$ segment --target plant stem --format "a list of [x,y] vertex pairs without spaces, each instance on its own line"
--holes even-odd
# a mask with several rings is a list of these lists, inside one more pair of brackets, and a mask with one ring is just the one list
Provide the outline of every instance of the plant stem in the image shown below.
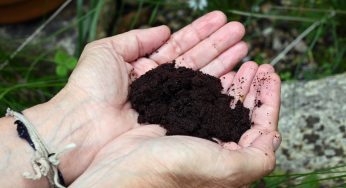
[[325,17],[320,20],[316,21],[310,26],[294,40],[279,54],[269,63],[274,66],[275,65],[283,58],[284,58],[289,51],[293,48],[304,38],[312,31],[318,26],[322,23],[326,21],[328,19],[334,16],[336,14],[333,12],[331,12],[329,16]]
[[301,17],[287,16],[276,15],[272,15],[256,13],[242,11],[236,10],[228,10],[227,12],[234,14],[251,17],[261,18],[265,18],[275,20],[281,20],[294,21],[309,22],[313,22],[317,20],[313,19]]
[[72,2],[72,0],[68,0],[64,2],[51,16],[39,27],[18,47],[3,64],[0,65],[0,70],[1,70],[10,63],[8,62],[13,59],[20,51],[36,37],[51,21],[55,19],[55,17],[61,13],[63,9]]

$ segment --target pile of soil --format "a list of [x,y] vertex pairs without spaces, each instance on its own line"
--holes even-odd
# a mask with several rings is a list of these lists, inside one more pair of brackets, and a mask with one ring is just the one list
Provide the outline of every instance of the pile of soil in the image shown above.
[[221,93],[222,87],[220,79],[204,74],[204,73],[183,67],[175,68],[175,63],[167,63],[149,71],[145,74],[133,82],[130,87],[129,98],[133,108],[139,113],[138,122],[144,124],[159,124],[167,130],[167,135],[186,135],[193,136],[215,141],[213,138],[226,142],[232,141],[238,142],[242,134],[250,128],[249,109],[244,107],[240,101],[237,102],[234,109],[230,108],[230,103],[235,98]]

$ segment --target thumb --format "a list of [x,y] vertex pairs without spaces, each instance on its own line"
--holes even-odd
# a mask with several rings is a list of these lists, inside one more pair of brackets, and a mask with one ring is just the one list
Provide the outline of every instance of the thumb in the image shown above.
[[125,61],[131,62],[139,58],[149,54],[153,52],[161,46],[167,41],[170,36],[170,30],[167,26],[164,25],[160,26],[146,29],[142,29],[132,30],[128,32],[118,35],[111,37],[105,38],[94,42],[101,43],[111,43],[113,48],[118,54],[122,56]]

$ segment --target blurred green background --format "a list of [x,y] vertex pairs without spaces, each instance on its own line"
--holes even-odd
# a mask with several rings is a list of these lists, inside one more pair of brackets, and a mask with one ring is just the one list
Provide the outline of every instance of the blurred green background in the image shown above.
[[[118,34],[136,28],[143,28],[165,24],[175,31],[207,12],[214,10],[221,10],[227,15],[228,19],[243,22],[247,31],[245,40],[249,45],[249,55],[242,61],[254,60],[258,63],[273,63],[283,81],[306,80],[318,79],[345,72],[346,68],[345,50],[346,38],[346,0],[241,0],[237,1],[225,0],[179,0],[175,1],[165,0],[93,0],[57,1],[55,7],[53,1],[43,0],[40,5],[45,10],[40,13],[29,15],[30,11],[18,11],[16,3],[11,5],[0,3],[0,10],[13,8],[14,12],[23,16],[23,21],[31,15],[34,19],[13,23],[7,19],[8,15],[0,14],[0,21],[5,20],[0,26],[0,112],[4,112],[7,107],[21,110],[36,104],[47,101],[64,86],[71,71],[74,67],[83,48],[88,42],[101,38]],[[325,178],[320,178],[319,174],[333,173],[333,168],[300,174],[288,173],[278,171],[253,185],[255,187],[320,187]],[[332,178],[346,178],[344,173]]]

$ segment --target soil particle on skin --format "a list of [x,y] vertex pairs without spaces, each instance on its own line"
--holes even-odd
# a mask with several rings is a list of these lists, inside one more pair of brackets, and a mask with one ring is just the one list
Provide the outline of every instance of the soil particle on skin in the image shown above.
[[175,68],[175,63],[167,63],[149,71],[145,74],[133,82],[130,87],[129,98],[133,108],[139,113],[138,122],[144,124],[159,124],[167,130],[167,135],[186,135],[198,137],[214,141],[213,137],[224,142],[230,142],[228,141],[238,142],[242,134],[250,128],[249,109],[244,107],[240,101],[237,102],[234,109],[230,109],[230,103],[235,98],[221,93],[222,89],[220,79],[183,67]]
[[261,100],[257,100],[256,104],[256,108],[257,106],[258,108],[262,106],[262,104],[263,104]]

